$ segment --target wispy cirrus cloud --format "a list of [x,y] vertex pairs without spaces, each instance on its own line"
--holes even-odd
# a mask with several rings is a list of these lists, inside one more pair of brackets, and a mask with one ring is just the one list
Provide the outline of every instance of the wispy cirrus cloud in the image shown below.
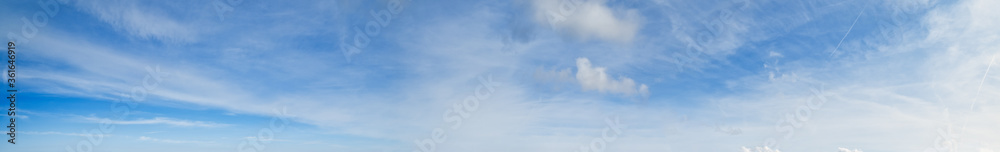
[[135,1],[119,0],[78,1],[75,0],[71,2],[76,7],[96,17],[115,28],[137,37],[148,39],[157,39],[170,42],[190,42],[196,40],[197,28],[185,23],[174,17],[169,16],[167,13],[160,9],[141,4]]
[[122,120],[113,120],[106,118],[100,118],[91,116],[89,117],[80,117],[84,120],[94,123],[104,123],[124,125],[164,125],[184,127],[222,127],[229,126],[229,124],[224,124],[211,122],[199,121],[195,121],[178,119],[163,117],[155,117],[151,119]]
[[[33,131],[27,131],[25,132],[18,132],[20,133],[36,135],[53,135],[72,136],[76,136],[83,137],[92,136],[91,134],[79,133],[68,133],[52,131],[39,132]],[[108,134],[103,135],[106,136],[112,136],[114,135]]]
[[164,139],[149,137],[145,136],[141,136],[137,138],[140,141],[148,141],[164,143],[177,144],[209,144],[216,143],[213,141],[205,141],[185,140],[180,140]]
[[[523,54],[497,54],[505,40],[491,38],[485,24],[500,18],[494,7],[477,1],[449,2],[449,6],[474,6],[442,9],[440,14],[436,3],[415,3],[413,7],[387,27],[370,48],[373,53],[350,66],[344,66],[325,43],[333,40],[314,41],[317,37],[337,39],[325,28],[341,26],[339,20],[327,22],[330,14],[352,14],[335,10],[308,12],[267,7],[263,13],[244,16],[267,17],[268,23],[245,22],[234,12],[232,30],[217,33],[222,39],[241,43],[203,43],[207,48],[172,48],[159,51],[192,56],[160,56],[131,52],[130,47],[84,41],[93,39],[85,36],[40,36],[34,58],[62,66],[25,68],[27,81],[44,82],[42,93],[77,97],[107,99],[93,96],[107,96],[140,84],[145,63],[170,63],[163,68],[174,75],[150,96],[152,102],[144,102],[143,107],[161,107],[164,102],[196,105],[228,117],[251,118],[287,104],[294,121],[318,127],[305,133],[289,131],[278,136],[323,137],[386,141],[362,146],[346,144],[333,148],[346,151],[407,151],[413,139],[426,137],[441,121],[441,113],[475,90],[476,76],[490,73],[505,84],[466,121],[462,130],[448,133],[449,143],[440,145],[441,151],[571,151],[601,133],[601,118],[608,113],[620,113],[628,129],[606,151],[736,151],[763,143],[767,137],[783,137],[787,131],[775,129],[775,122],[790,116],[802,124],[789,139],[782,141],[782,151],[805,151],[817,147],[836,147],[830,141],[872,151],[918,151],[934,142],[935,127],[945,126],[938,115],[942,109],[965,109],[981,84],[981,100],[969,111],[962,110],[955,120],[971,120],[964,141],[997,141],[993,120],[995,108],[997,74],[988,71],[990,50],[996,50],[993,37],[996,13],[983,7],[997,5],[991,1],[961,1],[925,15],[913,14],[920,22],[899,26],[912,29],[899,44],[858,41],[872,31],[873,19],[863,14],[847,39],[843,35],[865,2],[852,1],[805,1],[798,3],[776,3],[764,1],[731,4],[672,1],[662,5],[649,5],[643,1],[580,1],[574,15],[558,25],[564,34],[610,41],[635,41],[639,37],[656,37],[634,46],[614,46],[566,41],[547,35],[535,35],[517,22],[510,40],[516,39]],[[116,16],[121,10],[100,10],[107,16],[98,23],[111,23],[131,36],[170,39],[196,36],[163,32],[191,30],[184,24],[144,27],[145,21],[132,16]],[[675,53],[700,39],[708,47],[703,54],[695,72],[683,73],[661,72],[658,67],[675,67],[654,58]],[[152,125],[174,127],[222,127],[231,125],[170,116],[125,120],[83,116],[85,121],[130,125]],[[583,91],[539,92],[517,79],[519,70],[540,65],[564,66],[553,71],[539,70],[529,76],[539,80],[579,84]],[[650,96],[653,104],[647,107],[626,107],[601,98],[603,93]],[[798,111],[811,97],[809,89],[825,89],[830,101],[816,111]],[[716,136],[719,123],[743,131],[738,135]],[[774,71],[763,71],[757,67],[764,56],[783,60],[766,66]],[[169,143],[194,143],[198,141],[172,140],[143,136],[138,140]],[[824,50],[833,50],[840,39],[845,39],[838,56],[826,58]],[[531,1],[540,5],[557,12],[560,1]],[[966,150],[995,148],[996,144],[967,145]],[[644,19],[629,18],[629,10],[638,7]],[[704,107],[708,101],[726,103],[724,108]],[[884,6],[875,7],[864,14],[885,13]],[[711,10],[733,10],[728,18]],[[675,90],[710,90],[686,95]],[[224,48],[221,57],[209,55],[216,48]],[[268,147],[297,147],[278,142]],[[323,143],[339,143],[328,139],[309,139]],[[872,144],[892,140],[907,144]],[[645,27],[654,33],[635,32]],[[225,67],[211,60],[222,58]],[[240,138],[253,131],[230,136]],[[676,85],[679,81],[695,85]]]

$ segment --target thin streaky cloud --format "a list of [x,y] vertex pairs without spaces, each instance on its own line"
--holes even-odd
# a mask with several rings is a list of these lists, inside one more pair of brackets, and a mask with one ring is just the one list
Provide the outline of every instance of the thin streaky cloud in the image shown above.
[[[619,1],[615,0],[490,0],[459,1],[407,0],[401,5],[395,0],[361,1],[302,0],[289,2],[220,0],[140,1],[40,1],[0,1],[0,17],[13,22],[0,22],[0,33],[35,34],[30,43],[18,44],[18,82],[23,82],[18,115],[18,136],[18,145],[0,145],[0,149],[16,151],[58,151],[91,145],[94,151],[327,151],[453,151],[508,152],[578,151],[581,147],[606,151],[836,151],[840,149],[897,152],[926,151],[984,151],[1000,149],[996,117],[1000,104],[985,99],[1000,99],[999,72],[991,72],[990,55],[999,49],[1000,0],[897,0],[876,2],[827,0],[806,1],[694,0]],[[346,61],[340,49],[343,43],[366,43],[363,53]],[[613,114],[625,127],[612,143],[605,119]],[[153,88],[147,67],[158,67],[167,75]],[[102,132],[102,122],[116,128],[98,144],[87,135]],[[60,6],[58,15],[48,17],[48,25],[32,33],[31,23],[41,24],[53,6]],[[144,102],[131,102],[126,98],[148,87]],[[839,32],[851,13],[858,15],[844,34]],[[491,89],[482,86],[482,80],[501,84]],[[956,133],[958,124],[966,127],[960,139]],[[643,95],[642,105],[628,102]],[[395,6],[404,6],[398,13],[389,12]],[[770,137],[776,140],[776,146],[766,145]]]
[[164,117],[155,117],[151,119],[120,120],[113,120],[106,118],[102,118],[91,116],[86,117],[82,117],[83,120],[94,123],[103,123],[123,125],[165,125],[169,126],[190,127],[220,127],[231,126],[228,124],[223,124],[211,122],[199,121],[184,120]]

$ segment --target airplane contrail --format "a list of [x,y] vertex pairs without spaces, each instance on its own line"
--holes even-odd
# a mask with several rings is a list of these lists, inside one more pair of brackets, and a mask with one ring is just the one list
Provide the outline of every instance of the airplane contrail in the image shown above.
[[848,30],[842,38],[838,44],[833,52],[831,52],[830,56],[833,56],[838,50],[842,43],[846,38],[849,34],[857,22],[860,17],[864,12],[867,7],[867,5],[859,14]]

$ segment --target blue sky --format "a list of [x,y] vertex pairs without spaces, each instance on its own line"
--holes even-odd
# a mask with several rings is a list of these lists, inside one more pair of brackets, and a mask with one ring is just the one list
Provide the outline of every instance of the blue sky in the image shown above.
[[1000,46],[1000,13],[995,9],[1000,2],[987,0],[782,1],[582,0],[446,1],[405,0],[343,1],[294,1],[220,0],[138,1],[17,0],[0,2],[0,34],[17,44],[18,61],[17,144],[0,144],[1,151],[411,151],[842,151],[966,151],[989,152],[1000,150],[1000,118],[1000,75],[993,66]]

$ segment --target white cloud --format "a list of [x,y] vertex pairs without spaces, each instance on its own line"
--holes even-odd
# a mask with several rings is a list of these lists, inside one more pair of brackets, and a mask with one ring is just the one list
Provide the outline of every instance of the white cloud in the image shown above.
[[[1000,18],[1000,13],[987,7],[1000,4],[995,1],[970,0],[943,4],[928,11],[926,16],[916,16],[922,24],[900,24],[892,29],[908,29],[915,27],[920,29],[900,31],[900,35],[886,37],[870,36],[869,38],[899,43],[871,43],[849,38],[841,49],[849,58],[822,59],[825,66],[804,65],[781,68],[786,72],[795,73],[802,78],[800,82],[759,82],[766,79],[767,75],[734,83],[749,83],[750,85],[737,87],[757,88],[746,95],[734,95],[724,102],[738,104],[730,113],[742,113],[760,121],[747,128],[764,128],[759,130],[793,135],[786,139],[780,136],[765,135],[755,140],[760,141],[774,137],[784,151],[802,151],[829,145],[823,143],[839,143],[855,145],[871,151],[897,150],[902,151],[915,151],[955,149],[959,151],[975,151],[971,143],[997,143],[999,138],[987,136],[1000,130],[988,126],[996,126],[997,121],[989,121],[998,114],[988,109],[996,109],[997,103],[990,99],[997,99],[997,62],[993,61],[991,70],[991,59],[1000,48],[996,42],[1000,38],[991,33],[1000,32],[995,26]],[[815,111],[800,110],[812,98],[806,89],[812,88],[806,83],[819,83],[815,87],[826,87],[829,101]],[[795,116],[796,112],[810,112],[811,116],[798,119],[802,127],[787,127],[790,119],[780,117],[790,115]],[[869,144],[875,141],[894,139],[899,143],[927,143],[918,145],[896,144]],[[953,122],[939,112],[946,109],[957,111]],[[947,142],[960,139],[962,143],[954,144]],[[795,128],[790,131],[778,129],[782,127]],[[922,11],[915,9],[913,14],[920,15]],[[801,64],[806,62],[788,61]]]
[[83,117],[83,119],[91,122],[100,123],[104,122],[112,124],[131,125],[140,125],[159,124],[175,126],[190,127],[219,127],[228,126],[228,124],[222,124],[210,122],[197,121],[183,120],[176,119],[163,117],[156,117],[152,119],[125,120],[111,120],[106,118],[88,117]]
[[29,116],[21,114],[20,115],[12,116],[13,117],[19,119],[29,119]]
[[185,25],[177,20],[156,11],[156,9],[142,6],[135,1],[119,0],[111,0],[107,1],[75,1],[75,6],[84,12],[90,13],[92,15],[120,30],[141,38],[154,38],[166,41],[173,41],[182,42],[193,41],[195,33],[192,28]]
[[769,53],[769,57],[777,57],[779,58],[784,57],[782,54],[777,52],[772,51],[770,52]]
[[635,37],[637,32],[641,28],[640,17],[636,10],[611,8],[605,5],[605,0],[578,0],[574,1],[566,0],[534,0],[533,3],[534,14],[536,21],[544,26],[555,28],[559,31],[568,32],[573,35],[583,39],[594,37],[604,40],[616,42],[630,42]]
[[847,148],[839,148],[837,149],[841,152],[864,152],[862,151],[857,149],[851,150]]
[[622,93],[620,94],[631,95],[638,94],[642,96],[647,97],[649,93],[648,86],[641,84],[637,85],[633,80],[627,77],[621,76],[617,79],[611,77],[605,72],[606,68],[602,67],[594,67],[587,58],[577,58],[577,70],[576,78],[584,90],[596,90],[601,92]]
[[144,136],[140,136],[139,138],[138,136],[138,140],[143,141],[149,141],[165,143],[182,144],[205,144],[212,143],[214,142],[206,141],[201,141],[181,140],[161,139]]
[[759,147],[751,148],[741,147],[743,152],[780,152],[780,150],[774,149],[773,150],[768,147]]
[[[55,132],[54,131],[38,132],[31,131],[22,132],[25,134],[42,135],[54,135],[73,136],[78,136],[83,137],[92,136],[88,134],[74,133]],[[106,134],[102,136],[111,136],[110,134]],[[19,133],[21,133],[20,131]]]
[[[329,90],[299,93],[273,98],[240,88],[254,88],[240,83],[230,83],[209,69],[176,67],[172,69],[178,76],[171,79],[193,87],[182,89],[166,86],[152,94],[209,107],[218,107],[238,113],[266,114],[273,105],[291,104],[293,112],[302,116],[296,120],[317,125],[337,127],[335,133],[360,135],[364,137],[396,139],[407,142],[404,146],[411,147],[410,140],[427,137],[429,130],[439,124],[441,107],[450,107],[452,103],[470,92],[469,82],[475,80],[474,75],[488,73],[490,68],[523,66],[504,56],[483,58],[483,52],[467,50],[489,50],[488,46],[468,34],[483,30],[472,29],[462,32],[453,27],[441,27],[441,29],[422,32],[413,35],[427,35],[422,39],[413,39],[411,43],[400,43],[405,48],[417,48],[400,53],[413,56],[413,52],[427,53],[405,60],[417,74],[408,81],[413,83],[404,86],[400,103],[382,104],[384,100],[397,99],[383,94],[348,96],[329,95]],[[787,141],[781,149],[794,150],[830,142],[809,142],[817,139],[862,142],[867,140],[852,138],[836,138],[840,135],[871,134],[870,130],[893,130],[879,133],[935,134],[933,130],[921,130],[925,122],[911,115],[925,112],[913,109],[938,108],[933,105],[921,107],[906,107],[913,97],[929,102],[931,98],[913,96],[914,90],[903,90],[898,88],[928,88],[921,85],[868,83],[864,82],[894,82],[900,77],[882,77],[894,72],[886,69],[906,69],[894,66],[913,65],[914,57],[889,58],[884,55],[875,54],[870,57],[875,60],[886,59],[887,63],[858,61],[850,69],[821,67],[831,77],[844,77],[836,80],[825,80],[834,93],[844,94],[842,99],[830,103],[802,128],[798,129],[794,138],[803,142]],[[600,128],[547,127],[544,123],[565,125],[569,119],[575,123],[600,122],[599,115],[609,112],[596,109],[608,107],[598,104],[542,104],[524,101],[522,89],[515,85],[500,87],[494,101],[483,101],[484,105],[460,132],[450,132],[448,147],[455,149],[494,149],[498,151],[554,151],[570,149],[590,141],[572,141],[580,136],[600,136]],[[724,139],[708,136],[696,122],[678,133],[662,137],[658,129],[648,124],[672,122],[656,121],[657,117],[673,117],[663,109],[633,110],[628,111],[642,118],[638,119],[623,119],[623,123],[636,124],[610,148],[625,147],[632,151],[666,151],[658,148],[670,146],[677,151],[691,151],[712,146],[733,150],[732,143],[760,142],[764,139],[754,133],[772,131],[774,127],[773,118],[780,116],[766,111],[794,112],[794,108],[780,107],[784,105],[797,105],[806,99],[796,98],[794,90],[805,89],[799,85],[776,82],[770,85],[752,86],[760,89],[746,94],[722,97],[722,101],[731,101],[746,111],[731,110],[747,122],[747,134]],[[619,93],[629,92],[640,93],[648,92],[648,86],[638,85],[626,76],[615,79],[607,74],[604,67],[593,67],[587,58],[577,59],[577,79],[585,89]],[[97,54],[103,61],[95,61],[88,57],[72,61],[73,52],[47,52],[65,57],[67,65],[82,66],[94,69],[89,73],[101,73],[105,70],[116,70],[107,75],[111,77],[133,77],[127,73],[143,73],[140,67],[108,66],[107,62],[125,65],[143,65],[142,62],[115,62],[129,60],[134,57],[96,49],[90,45],[63,45],[88,48],[82,54]],[[927,71],[912,76],[923,78],[937,76],[941,80],[963,80],[970,75],[979,83],[986,62],[979,58],[970,59],[965,56],[944,56],[930,52],[931,57],[971,60],[966,64],[944,64],[955,60],[936,60],[930,64],[950,69],[919,69]],[[117,82],[80,79],[58,79],[62,82],[80,85],[71,90],[83,90],[87,94],[103,93],[86,83],[103,84]],[[970,139],[995,141],[996,137],[978,136],[996,134],[995,129],[985,129],[970,125]],[[691,109],[692,117],[700,121],[711,121],[713,116],[704,109]],[[939,88],[966,88],[961,81],[935,81]],[[966,98],[951,98],[973,90],[958,90],[944,93],[947,101],[971,101]],[[591,99],[557,96],[546,100],[600,103]],[[473,28],[477,20],[458,22],[447,20],[442,25]],[[166,124],[163,120],[147,119],[121,122],[124,124]],[[934,138],[900,138],[910,143],[930,143]],[[803,77],[810,78],[811,69],[788,68],[790,72],[803,72]],[[884,149],[906,149],[893,145],[864,145]],[[682,141],[710,141],[703,138],[711,138],[713,142],[676,144],[665,145],[662,143],[685,143]],[[911,137],[894,134],[878,134],[878,137]],[[978,42],[975,35],[959,41]],[[56,77],[51,72],[36,75],[36,77]],[[336,104],[340,100],[364,105]],[[961,49],[954,49],[956,54],[974,52]],[[354,115],[337,115],[337,111],[345,111]],[[968,117],[972,120],[989,120],[982,117]],[[139,140],[158,141],[150,136]],[[41,53],[47,50],[71,50],[67,49],[39,49]],[[983,91],[984,97],[996,91]],[[739,104],[742,102],[758,102],[762,104]],[[561,78],[564,72],[556,71],[556,76]],[[988,81],[984,89],[994,88]],[[586,63],[586,68],[581,68],[581,60]],[[987,34],[991,31],[970,31]],[[129,84],[121,84],[122,88],[128,88]],[[417,131],[419,136],[409,136]],[[497,79],[507,77],[498,74]],[[994,116],[987,113],[979,116]],[[495,141],[510,141],[499,144]],[[64,43],[73,41],[51,41]],[[140,69],[132,72],[126,69]]]

